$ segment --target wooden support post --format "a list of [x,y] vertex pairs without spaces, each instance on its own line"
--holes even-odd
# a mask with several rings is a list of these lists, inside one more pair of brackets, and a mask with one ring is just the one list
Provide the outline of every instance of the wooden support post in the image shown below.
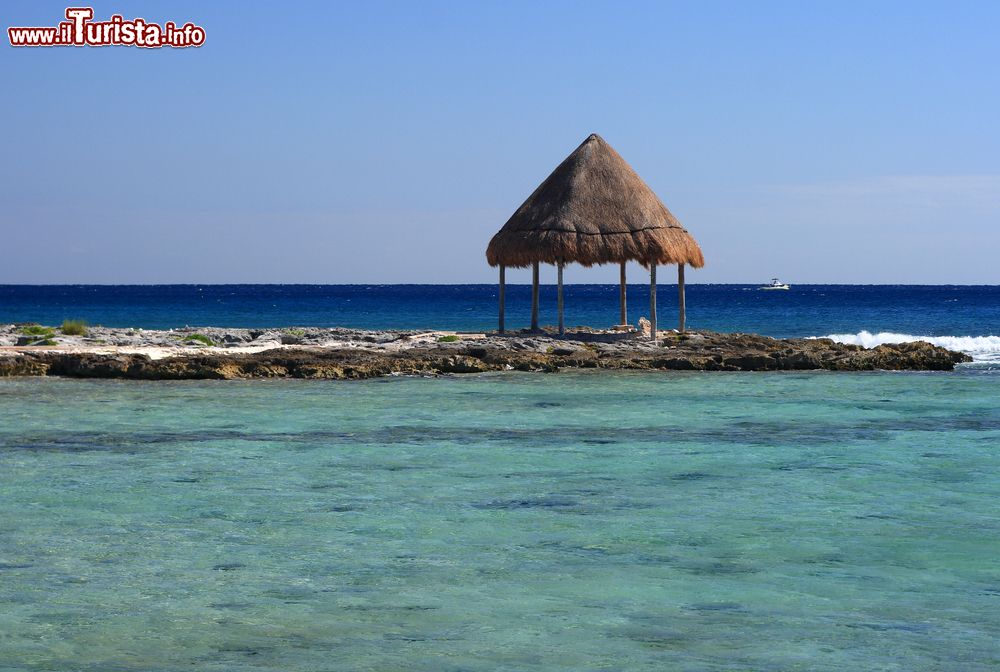
[[684,334],[685,330],[685,264],[681,262],[678,266],[678,290],[679,294],[678,298],[679,304],[679,332]]
[[538,321],[539,295],[539,261],[534,261],[532,269],[532,296],[531,331],[536,332],[539,330]]
[[499,270],[499,318],[498,333],[503,334],[505,330],[505,266],[500,263]]
[[564,327],[564,312],[563,289],[563,263],[561,259],[557,266],[557,285],[558,283],[557,293],[558,325],[559,335],[563,336],[565,332]]
[[622,261],[620,267],[620,319],[619,324],[627,324],[626,287],[626,262]]
[[655,341],[657,336],[657,324],[656,301],[656,263],[651,261],[650,266],[650,313],[651,335],[651,339]]

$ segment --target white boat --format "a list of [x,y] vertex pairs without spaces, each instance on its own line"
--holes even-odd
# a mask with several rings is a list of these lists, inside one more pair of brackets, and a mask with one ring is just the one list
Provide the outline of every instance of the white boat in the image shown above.
[[777,278],[772,278],[771,282],[767,285],[759,287],[760,290],[790,290],[790,285],[783,283]]

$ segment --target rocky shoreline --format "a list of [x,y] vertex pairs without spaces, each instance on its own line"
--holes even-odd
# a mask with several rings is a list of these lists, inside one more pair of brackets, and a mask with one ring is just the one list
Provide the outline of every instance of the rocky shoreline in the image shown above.
[[40,330],[22,325],[0,325],[0,376],[56,376],[152,380],[271,378],[358,379],[393,375],[433,375],[517,370],[554,372],[566,368],[630,370],[747,371],[812,370],[851,371],[883,370],[948,371],[971,357],[923,342],[883,345],[869,349],[822,339],[776,339],[750,334],[660,332],[656,343],[635,334],[581,330],[562,338],[549,334],[458,334],[449,332],[379,331],[307,328],[264,330],[204,328],[161,331],[90,327],[85,335],[63,336],[56,327],[42,340]]

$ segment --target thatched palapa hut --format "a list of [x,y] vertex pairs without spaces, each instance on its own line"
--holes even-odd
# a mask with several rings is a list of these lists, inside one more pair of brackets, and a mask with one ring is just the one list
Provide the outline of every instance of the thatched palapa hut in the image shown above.
[[658,264],[678,264],[680,331],[685,327],[684,276],[685,264],[698,268],[704,265],[703,255],[697,243],[652,191],[612,147],[598,135],[592,134],[553,171],[516,211],[490,242],[486,254],[489,266],[499,266],[499,332],[504,332],[505,267],[533,267],[531,330],[538,330],[539,263],[555,264],[558,270],[558,307],[559,333],[564,334],[563,303],[563,268],[566,263],[578,263],[587,267],[597,264],[620,263],[620,324],[626,324],[626,262],[635,261],[650,269],[650,320],[654,340],[656,336],[656,269]]

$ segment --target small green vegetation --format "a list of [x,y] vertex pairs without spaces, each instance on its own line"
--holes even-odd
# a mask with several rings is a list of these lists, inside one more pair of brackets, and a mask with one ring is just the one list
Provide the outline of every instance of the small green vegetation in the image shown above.
[[299,337],[304,336],[306,332],[304,329],[284,329],[283,332],[288,335]]
[[187,343],[199,343],[203,345],[210,346],[216,345],[212,339],[205,335],[198,333],[194,333],[186,336],[183,340]]
[[456,342],[460,340],[457,335],[446,335],[438,338],[438,343],[447,343]]
[[661,345],[664,347],[670,347],[674,344],[678,344],[688,340],[689,337],[685,334],[677,333],[673,333],[668,335],[662,340]]
[[31,336],[49,337],[54,335],[54,331],[52,328],[39,325],[31,325],[22,327],[21,331],[22,335]]
[[63,334],[68,335],[85,336],[87,333],[87,323],[82,320],[64,320],[62,324],[61,330]]
[[33,345],[48,346],[52,346],[57,345],[56,341],[50,338],[45,339],[37,342]]

